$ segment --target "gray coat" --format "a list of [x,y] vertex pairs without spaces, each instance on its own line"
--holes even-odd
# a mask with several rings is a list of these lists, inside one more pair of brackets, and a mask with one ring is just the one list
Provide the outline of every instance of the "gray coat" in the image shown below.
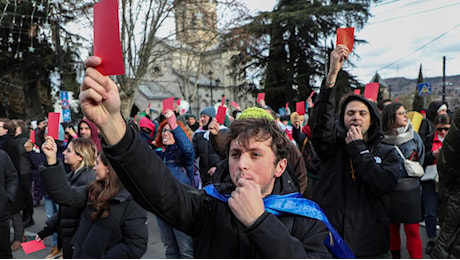
[[[422,219],[420,179],[421,178],[408,176],[404,169],[404,174],[400,177],[396,186],[393,191],[389,194],[390,204],[390,221],[393,223],[404,223],[408,224],[413,223],[419,223]],[[401,144],[397,142],[391,142],[387,137],[383,141],[389,144],[398,146],[405,158],[409,158],[413,152],[418,152],[418,162],[423,165],[425,153],[423,142],[418,133],[413,132],[413,138]],[[408,131],[413,131],[411,127]]]

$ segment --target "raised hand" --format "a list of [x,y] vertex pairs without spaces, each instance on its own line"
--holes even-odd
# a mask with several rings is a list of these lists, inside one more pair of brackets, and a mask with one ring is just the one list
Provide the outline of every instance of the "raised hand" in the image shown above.
[[173,130],[178,126],[177,121],[175,114],[172,110],[168,109],[166,109],[164,113],[165,118],[166,118],[169,125],[171,129],[172,130]]
[[101,74],[95,67],[101,64],[102,61],[100,57],[92,56],[85,61],[86,71],[86,75],[81,86],[81,92],[79,97],[82,110],[86,117],[98,127],[104,137],[105,141],[110,145],[116,144],[123,136],[126,131],[126,125],[120,112],[121,102],[117,86],[110,78]]
[[220,127],[219,123],[218,123],[216,118],[213,118],[208,127],[209,130],[212,135],[217,135],[220,129]]
[[326,84],[327,86],[332,88],[335,84],[337,77],[338,73],[342,67],[350,52],[349,51],[345,44],[340,44],[331,52],[330,61],[330,66],[327,78],[326,79]]
[[26,151],[27,152],[31,152],[33,149],[33,144],[31,140],[29,139],[24,143],[24,147]]
[[48,165],[52,165],[56,164],[57,160],[56,158],[57,150],[57,145],[54,139],[50,136],[46,136],[45,141],[42,145],[42,150],[47,160]]

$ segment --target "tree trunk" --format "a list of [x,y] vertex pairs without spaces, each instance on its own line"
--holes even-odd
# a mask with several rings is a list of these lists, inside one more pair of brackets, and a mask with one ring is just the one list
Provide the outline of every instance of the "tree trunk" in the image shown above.
[[135,80],[131,82],[127,82],[125,86],[123,86],[121,90],[120,88],[121,108],[121,113],[124,119],[127,120],[131,117],[131,113],[134,102],[134,98],[137,97],[139,81]]

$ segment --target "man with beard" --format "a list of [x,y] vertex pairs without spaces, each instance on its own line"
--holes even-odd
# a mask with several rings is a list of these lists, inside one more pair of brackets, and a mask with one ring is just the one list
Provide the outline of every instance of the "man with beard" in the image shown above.
[[338,74],[350,52],[345,45],[339,45],[331,54],[330,69],[327,77],[315,102],[312,118],[312,138],[315,150],[322,161],[318,173],[318,181],[313,194],[313,200],[319,204],[328,217],[331,223],[349,246],[357,258],[389,258],[390,222],[387,195],[393,190],[403,169],[403,162],[397,154],[393,146],[381,143],[382,134],[380,113],[376,105],[361,96],[351,95],[344,100],[339,110],[339,121],[335,118],[334,114],[336,110],[336,82]]
[[[199,170],[201,177],[203,187],[204,186],[210,183],[210,178],[214,173],[216,169],[216,163],[220,161],[221,159],[217,153],[213,150],[211,139],[215,137],[210,133],[209,126],[211,122],[216,115],[214,107],[210,106],[203,109],[200,113],[200,123],[203,126],[196,130],[193,136],[192,141],[195,151],[195,156],[198,161],[199,159]],[[219,132],[226,132],[227,128],[221,124],[220,127]]]

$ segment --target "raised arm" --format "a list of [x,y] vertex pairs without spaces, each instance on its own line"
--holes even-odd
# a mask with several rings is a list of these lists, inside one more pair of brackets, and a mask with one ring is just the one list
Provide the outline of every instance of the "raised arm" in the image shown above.
[[81,86],[81,90],[79,98],[82,110],[86,117],[98,127],[106,143],[110,145],[113,145],[119,142],[122,138],[126,131],[126,124],[120,112],[121,102],[117,86],[110,78],[101,74],[95,67],[101,64],[102,60],[96,56],[88,58],[85,62],[86,70],[86,74]]
[[335,93],[336,88],[335,87],[338,73],[342,67],[345,59],[346,59],[349,53],[347,48],[343,45],[339,45],[331,54],[330,69],[325,81],[324,81],[314,106],[311,120],[312,138],[316,151],[320,158],[327,158],[330,152],[336,145],[336,135],[335,116],[334,118],[336,104]]

